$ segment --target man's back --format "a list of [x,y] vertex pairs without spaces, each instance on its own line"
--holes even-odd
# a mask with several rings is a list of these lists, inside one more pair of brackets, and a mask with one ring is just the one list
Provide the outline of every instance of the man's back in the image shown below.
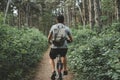
[[[63,30],[62,33],[59,34],[63,34],[66,38],[67,39],[68,36],[71,34],[69,27],[65,26],[64,24],[61,23],[58,23],[52,26],[52,27],[50,31],[51,34],[52,34],[52,40],[54,40],[54,37],[55,37],[55,30],[59,29],[59,32],[61,28],[64,28],[65,29],[65,34]],[[64,44],[62,46],[55,46],[53,43],[52,46],[51,46],[52,48],[67,48],[67,40],[65,40]],[[58,32],[58,31],[57,31]],[[58,33],[57,34],[58,34]]]

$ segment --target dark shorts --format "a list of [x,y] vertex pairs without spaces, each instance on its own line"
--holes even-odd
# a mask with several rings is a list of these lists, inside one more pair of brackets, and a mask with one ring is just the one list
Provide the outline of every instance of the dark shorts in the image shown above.
[[55,49],[51,48],[50,53],[49,55],[51,59],[55,59],[59,53],[61,57],[65,57],[67,53],[67,50],[69,49],[65,48],[61,48],[63,49],[59,48]]

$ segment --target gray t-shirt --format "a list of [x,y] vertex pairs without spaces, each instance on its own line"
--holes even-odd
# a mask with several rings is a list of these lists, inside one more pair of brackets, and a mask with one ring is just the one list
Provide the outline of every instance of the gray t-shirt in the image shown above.
[[[52,34],[53,30],[57,28],[59,27],[57,26],[64,26],[65,28],[65,30],[68,36],[71,35],[71,32],[68,26],[65,26],[65,25],[61,23],[56,23],[58,24],[53,25],[51,28],[49,33]],[[60,47],[58,47],[53,44],[51,44],[51,48],[67,48],[67,41],[65,41],[64,45]],[[52,36],[53,38],[53,35]]]

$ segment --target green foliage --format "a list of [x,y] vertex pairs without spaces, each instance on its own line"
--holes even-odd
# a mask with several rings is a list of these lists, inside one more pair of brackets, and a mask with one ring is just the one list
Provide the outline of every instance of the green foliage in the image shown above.
[[23,78],[25,78],[25,77],[31,69],[32,68],[33,68],[40,59],[42,56],[43,51],[47,48],[47,39],[41,32],[40,33],[38,29],[33,28],[29,29],[30,28],[24,28],[20,29],[9,27],[11,26],[4,25],[2,26],[0,26],[0,80],[2,79],[3,80],[28,80]]
[[101,6],[103,7],[101,7],[104,12],[107,12],[112,13],[114,10],[114,1],[112,0],[101,0],[101,4],[102,2]]
[[107,25],[111,24],[113,19],[112,18],[111,16],[114,16],[114,13],[112,12],[115,12],[115,0],[101,0],[101,7],[102,13],[101,17],[102,25]]
[[[105,30],[103,30],[103,32],[98,35],[93,31],[86,29],[79,30],[75,30],[73,34],[75,36],[74,40],[75,38],[74,42],[70,47],[68,58],[70,67],[76,74],[76,79],[73,80],[119,80],[120,78],[120,44],[120,30],[119,32],[120,26],[119,28],[120,24],[118,23],[113,23],[109,28],[105,28]],[[84,34],[84,37],[79,37],[82,36],[83,36]]]

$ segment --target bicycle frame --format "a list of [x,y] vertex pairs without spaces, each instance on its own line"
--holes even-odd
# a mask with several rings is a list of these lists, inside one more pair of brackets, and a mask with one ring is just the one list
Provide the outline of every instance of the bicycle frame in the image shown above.
[[57,80],[64,80],[62,79],[63,75],[62,77],[62,72],[61,72],[63,68],[63,65],[61,60],[61,56],[59,54],[57,57],[57,65],[56,63],[57,73],[58,74],[57,77],[58,75]]

